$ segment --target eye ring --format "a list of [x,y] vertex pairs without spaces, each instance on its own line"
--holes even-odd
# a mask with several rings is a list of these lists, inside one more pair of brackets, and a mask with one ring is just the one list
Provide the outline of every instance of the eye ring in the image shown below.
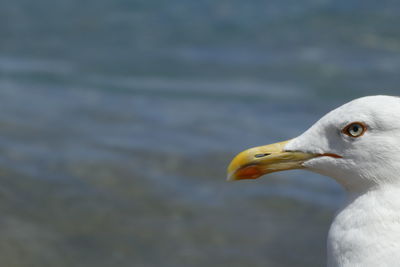
[[357,138],[362,136],[367,130],[367,126],[365,123],[361,122],[352,122],[345,127],[343,128],[342,133],[353,138]]

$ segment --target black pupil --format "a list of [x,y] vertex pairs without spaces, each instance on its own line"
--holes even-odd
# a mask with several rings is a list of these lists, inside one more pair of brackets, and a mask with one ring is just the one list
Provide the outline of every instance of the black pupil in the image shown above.
[[353,133],[358,133],[359,129],[359,126],[358,125],[354,125],[352,128]]

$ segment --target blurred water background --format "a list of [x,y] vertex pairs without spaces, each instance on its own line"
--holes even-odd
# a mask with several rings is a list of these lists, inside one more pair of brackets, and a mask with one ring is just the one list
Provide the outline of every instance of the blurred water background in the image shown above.
[[325,242],[330,220],[343,198],[341,189],[327,178],[300,171],[280,173],[252,182],[225,183],[225,169],[231,158],[245,148],[288,139],[300,134],[329,110],[356,97],[373,94],[398,94],[400,63],[400,5],[399,1],[311,0],[231,1],[91,0],[2,0],[0,5],[0,256],[3,266],[98,266],[210,266],[323,266],[325,262]]

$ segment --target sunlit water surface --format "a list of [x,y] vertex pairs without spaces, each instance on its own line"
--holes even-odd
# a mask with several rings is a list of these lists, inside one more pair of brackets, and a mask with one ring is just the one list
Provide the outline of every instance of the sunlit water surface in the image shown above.
[[299,135],[329,110],[355,97],[372,94],[397,94],[400,67],[399,4],[364,1],[362,7],[355,1],[257,1],[250,3],[243,1],[111,1],[21,1],[0,4],[0,189],[0,256],[5,266],[320,266],[325,262],[325,236],[334,212],[344,198],[342,190],[329,179],[301,171],[274,174],[256,181],[235,183],[225,183],[225,169],[231,158],[245,148],[288,139]]

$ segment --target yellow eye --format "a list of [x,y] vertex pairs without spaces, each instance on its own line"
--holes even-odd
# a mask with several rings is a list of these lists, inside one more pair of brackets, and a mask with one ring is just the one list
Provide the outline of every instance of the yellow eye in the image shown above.
[[367,130],[367,126],[364,123],[360,122],[353,122],[345,127],[341,132],[351,137],[359,137],[363,135],[366,131]]

